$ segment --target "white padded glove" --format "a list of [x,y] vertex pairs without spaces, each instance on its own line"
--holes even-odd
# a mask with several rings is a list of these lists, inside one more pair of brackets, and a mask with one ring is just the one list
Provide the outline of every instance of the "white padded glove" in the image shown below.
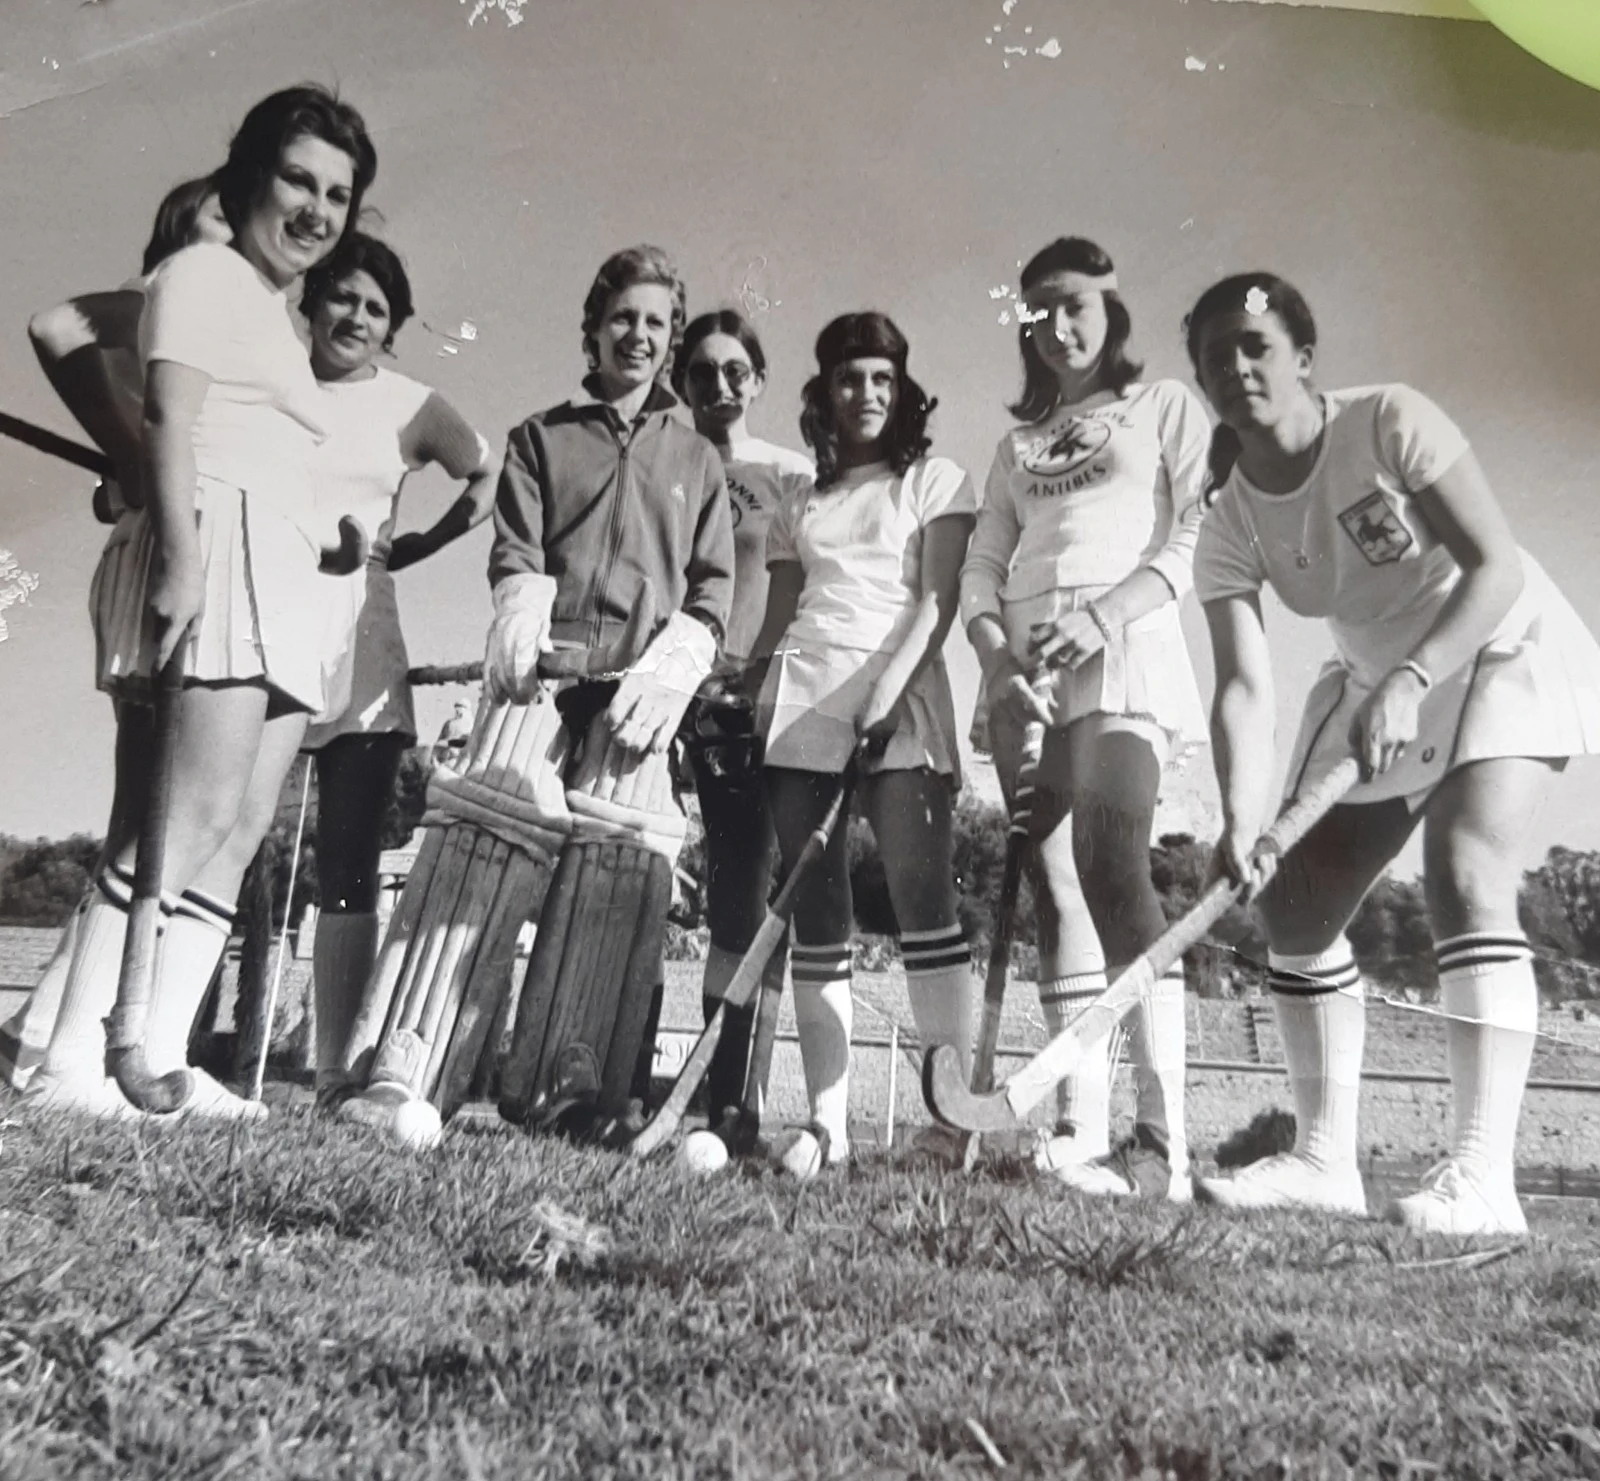
[[495,613],[488,636],[484,668],[485,689],[492,701],[530,702],[534,696],[539,682],[537,671],[539,656],[550,649],[549,632],[557,581],[552,576],[528,573],[503,578],[493,589]]
[[684,612],[674,613],[622,680],[607,713],[607,723],[618,745],[635,753],[666,752],[690,702],[712,668],[717,654],[717,639],[706,625]]

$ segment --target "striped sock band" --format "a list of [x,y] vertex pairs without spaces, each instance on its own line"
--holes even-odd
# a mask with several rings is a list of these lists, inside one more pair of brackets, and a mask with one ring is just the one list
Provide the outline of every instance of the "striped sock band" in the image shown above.
[[1269,952],[1268,986],[1271,992],[1288,997],[1308,998],[1338,991],[1360,991],[1361,976],[1348,940],[1342,935],[1320,954],[1292,955]]
[[1534,953],[1525,935],[1520,932],[1471,932],[1435,943],[1435,956],[1438,972],[1441,978],[1447,974],[1529,962],[1533,960]]
[[841,981],[849,982],[851,978],[851,942],[845,942],[819,945],[792,944],[790,957],[792,979],[796,986],[804,985],[818,988]]
[[927,931],[904,931],[898,937],[908,980],[957,967],[970,967],[971,953],[962,925],[957,924]]
[[190,888],[177,897],[163,896],[163,914],[170,916],[182,916],[230,935],[236,919],[236,911],[230,904],[199,889]]

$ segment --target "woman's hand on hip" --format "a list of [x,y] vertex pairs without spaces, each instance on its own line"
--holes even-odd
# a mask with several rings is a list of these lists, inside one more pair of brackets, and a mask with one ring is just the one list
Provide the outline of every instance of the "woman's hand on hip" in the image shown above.
[[152,617],[156,642],[156,668],[164,667],[202,612],[204,597],[204,575],[198,549],[183,548],[176,551],[162,551],[157,554],[146,599],[147,607]]

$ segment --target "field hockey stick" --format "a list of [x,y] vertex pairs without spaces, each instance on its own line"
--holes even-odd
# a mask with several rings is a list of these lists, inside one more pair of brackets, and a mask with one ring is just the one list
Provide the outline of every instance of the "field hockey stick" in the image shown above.
[[[102,452],[7,413],[0,412],[0,433],[39,451],[104,478],[115,478],[115,469],[111,460]],[[370,540],[363,526],[349,516],[342,516],[338,523],[338,543],[322,547],[319,556],[319,570],[326,575],[351,575],[365,564],[370,551]]]
[[264,1001],[257,1002],[255,1031],[259,1035],[257,1053],[247,1090],[247,1099],[257,1101],[261,1100],[272,1029],[283,970],[304,828],[308,804],[312,765],[311,758],[307,757],[290,867],[283,925],[279,935],[273,974]]
[[[980,1132],[1014,1131],[1020,1127],[1031,1110],[1075,1067],[1089,1045],[1100,1042],[1188,949],[1199,943],[1230,906],[1244,895],[1245,885],[1221,878],[1207,889],[1198,902],[1120,975],[1112,985],[998,1090],[978,1095],[965,1083],[958,1053],[953,1046],[934,1046],[923,1063],[923,1091],[930,1109],[941,1122],[961,1130]],[[1289,805],[1254,846],[1251,857],[1270,877],[1282,856],[1359,781],[1358,763],[1351,757],[1338,765]]]
[[745,951],[710,1020],[696,1042],[662,1107],[628,1146],[633,1157],[645,1158],[676,1134],[694,1094],[706,1074],[722,1034],[727,1011],[744,1007],[753,999],[768,962],[781,943],[791,917],[799,885],[822,856],[844,812],[864,747],[858,747],[842,775],[827,812],[808,838],[795,865],[767,912],[749,948]]
[[192,1093],[192,1079],[186,1067],[158,1077],[151,1072],[146,1055],[147,1027],[158,967],[165,843],[172,793],[180,704],[188,644],[186,635],[154,679],[154,718],[149,789],[137,841],[133,887],[115,1004],[106,1021],[106,1073],[114,1079],[129,1102],[144,1112],[168,1113],[180,1110]]
[[[1024,730],[1018,780],[1007,835],[1001,885],[987,967],[980,1030],[974,1056],[971,1087],[974,1094],[984,1094],[993,1089],[994,1069],[1015,929],[1016,907],[1031,837],[1036,782],[1045,736],[1045,723],[1031,717]],[[976,1160],[979,1145],[977,1135],[968,1135],[963,1148],[963,1170],[970,1171]],[[1031,682],[1037,694],[1044,677],[1037,674]]]

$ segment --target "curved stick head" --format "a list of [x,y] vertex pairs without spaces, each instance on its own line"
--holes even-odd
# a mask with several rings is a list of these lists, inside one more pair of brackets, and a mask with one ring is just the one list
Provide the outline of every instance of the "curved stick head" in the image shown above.
[[544,679],[598,679],[619,676],[637,661],[650,641],[655,623],[655,606],[652,588],[647,582],[642,589],[639,599],[629,613],[622,632],[609,647],[584,650],[573,649],[548,652],[541,655],[538,661],[538,674]]
[[180,1068],[163,1075],[154,1075],[146,1062],[143,1044],[127,1048],[107,1048],[106,1070],[114,1078],[126,1099],[139,1110],[156,1115],[170,1115],[182,1110],[189,1102],[194,1090],[193,1077],[187,1069]]
[[1016,1130],[1020,1123],[1002,1091],[976,1095],[967,1083],[959,1051],[952,1045],[935,1045],[928,1052],[923,1062],[922,1079],[924,1099],[933,1115],[944,1125],[963,1131],[989,1133]]
[[370,542],[364,527],[347,514],[341,517],[338,524],[339,544],[334,547],[325,547],[320,554],[319,569],[323,574],[338,575],[349,575],[360,569],[366,563],[370,550]]

